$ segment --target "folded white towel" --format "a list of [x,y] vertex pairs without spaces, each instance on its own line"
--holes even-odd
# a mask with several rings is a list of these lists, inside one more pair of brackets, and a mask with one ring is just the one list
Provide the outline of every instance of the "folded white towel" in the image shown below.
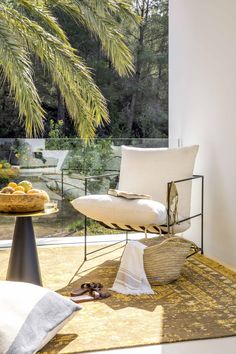
[[110,290],[120,293],[125,294],[137,295],[144,294],[154,294],[148,281],[146,275],[144,268],[143,259],[143,251],[147,247],[139,242],[135,241],[131,241],[126,245],[121,261],[120,267],[113,285]]

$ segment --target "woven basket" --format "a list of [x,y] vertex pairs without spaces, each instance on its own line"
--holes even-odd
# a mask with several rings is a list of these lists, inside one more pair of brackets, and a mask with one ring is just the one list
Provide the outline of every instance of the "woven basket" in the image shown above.
[[146,238],[139,241],[147,246],[144,250],[144,266],[147,277],[151,285],[159,285],[166,284],[170,283],[179,278],[183,266],[186,258],[198,252],[200,249],[192,242],[183,238],[175,236],[173,237],[163,236],[156,237],[148,239]]
[[44,204],[46,200],[45,195],[42,193],[37,193],[39,194],[24,195],[4,194],[0,194],[0,212],[13,213],[26,213],[40,211],[44,209]]

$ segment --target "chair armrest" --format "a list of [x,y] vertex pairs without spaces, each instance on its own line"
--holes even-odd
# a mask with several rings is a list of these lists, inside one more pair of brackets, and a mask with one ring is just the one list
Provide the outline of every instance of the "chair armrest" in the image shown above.
[[170,182],[168,182],[168,184],[169,186],[172,182],[177,183],[185,182],[187,181],[196,179],[201,178],[203,181],[204,177],[203,175],[193,175],[193,176],[188,178],[177,180]]
[[[80,175],[76,176],[76,179],[81,180],[85,182],[84,191],[85,189],[85,195],[87,195],[88,187],[88,181],[92,179],[101,179],[110,177],[114,177],[119,176],[120,172],[118,171],[110,171],[112,172],[101,174],[102,175],[97,175],[89,176],[91,175],[86,176]],[[62,169],[61,180],[62,178],[62,185],[63,187],[64,171],[69,171],[66,169]],[[70,169],[70,171],[78,171],[78,169]],[[63,196],[63,188],[62,186],[62,198]]]
[[191,177],[173,181],[167,183],[167,225],[169,230],[170,222],[170,196],[171,184],[174,183],[176,184],[196,179],[201,179],[201,212],[199,212],[199,213],[184,219],[180,220],[179,220],[178,224],[179,223],[198,217],[201,216],[202,218],[202,223],[203,221],[203,211],[204,193],[204,176],[202,175],[194,175]]

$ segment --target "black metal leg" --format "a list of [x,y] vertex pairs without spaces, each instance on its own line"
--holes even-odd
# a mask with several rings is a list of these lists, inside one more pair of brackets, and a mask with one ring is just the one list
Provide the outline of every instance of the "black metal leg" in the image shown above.
[[16,220],[11,251],[8,268],[7,275],[7,280],[16,281],[22,281],[31,283],[42,286],[42,283],[38,258],[35,237],[33,228],[32,217],[17,217]]
[[85,215],[84,224],[85,233],[84,246],[84,261],[88,260],[87,259],[87,218]]
[[128,243],[129,239],[128,231],[126,231],[126,245]]
[[203,240],[204,232],[203,227],[204,223],[203,225],[204,217],[204,176],[202,176],[202,183],[201,200],[201,254],[205,253],[204,252],[204,238]]
[[[85,233],[84,248],[84,261],[88,260],[87,259],[87,216],[85,216],[84,223]],[[85,192],[85,196],[87,195],[88,189],[88,180],[89,179],[85,178],[85,186],[84,184]]]
[[201,254],[204,254],[204,250],[203,247],[204,247],[203,240],[203,214],[201,217]]
[[192,216],[183,219],[178,221],[178,225],[179,224],[197,217],[201,217],[201,226],[200,235],[201,241],[200,239],[201,245],[201,254],[204,254],[204,176],[202,175],[193,175],[192,177],[173,181],[174,182],[168,182],[167,185],[167,227],[168,233],[169,235],[170,227],[170,189],[171,183],[179,183],[189,181],[200,178],[202,183],[201,186],[202,186],[201,191],[201,212]]
[[169,237],[170,235],[170,196],[171,182],[170,182],[168,183],[167,184],[167,231]]

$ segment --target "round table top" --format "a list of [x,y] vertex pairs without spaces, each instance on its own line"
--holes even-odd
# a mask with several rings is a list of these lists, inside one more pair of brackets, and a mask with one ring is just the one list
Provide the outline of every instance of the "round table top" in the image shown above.
[[11,213],[5,212],[7,213],[1,212],[0,211],[0,216],[4,216],[23,217],[38,217],[50,215],[58,212],[60,210],[57,208],[53,208],[46,211],[44,210],[36,212],[28,213]]

